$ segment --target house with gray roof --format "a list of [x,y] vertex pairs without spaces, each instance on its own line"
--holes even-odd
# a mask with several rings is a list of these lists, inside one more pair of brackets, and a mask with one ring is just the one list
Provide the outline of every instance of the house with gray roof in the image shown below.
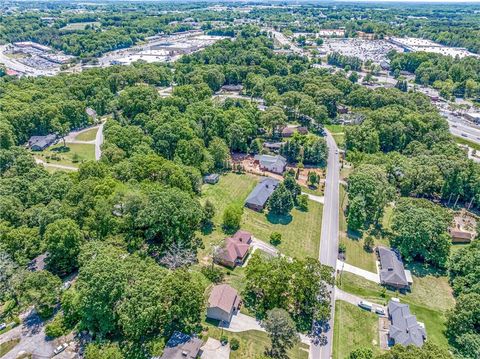
[[388,316],[391,322],[389,329],[388,337],[391,345],[399,344],[404,346],[413,345],[420,347],[422,346],[427,337],[423,323],[417,322],[416,316],[412,315],[410,312],[409,306],[394,300],[390,300],[388,304]]
[[50,135],[42,136],[31,136],[28,142],[28,147],[33,151],[42,151],[51,145],[56,141],[57,137],[55,134],[48,134]]
[[287,159],[282,156],[278,155],[274,156],[268,155],[255,155],[254,162],[258,164],[261,170],[281,174],[284,172],[287,164]]
[[201,353],[201,348],[203,344],[202,340],[196,337],[191,336],[177,331],[172,334],[165,347],[163,354],[160,358],[153,358],[156,359],[194,359],[198,357]]
[[380,246],[376,248],[380,263],[380,283],[383,285],[394,288],[404,290],[409,289],[411,283],[407,279],[407,275],[402,262],[399,255],[392,250],[385,247]]
[[261,180],[248,196],[245,202],[245,206],[256,211],[262,211],[265,207],[268,200],[279,184],[279,180],[271,178],[266,177]]

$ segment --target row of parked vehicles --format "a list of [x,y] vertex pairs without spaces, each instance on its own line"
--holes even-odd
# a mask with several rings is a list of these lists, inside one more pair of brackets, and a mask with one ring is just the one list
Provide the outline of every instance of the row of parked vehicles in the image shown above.
[[358,306],[362,308],[371,312],[373,311],[375,313],[379,315],[384,316],[385,315],[385,311],[383,308],[368,301],[363,300],[359,302]]

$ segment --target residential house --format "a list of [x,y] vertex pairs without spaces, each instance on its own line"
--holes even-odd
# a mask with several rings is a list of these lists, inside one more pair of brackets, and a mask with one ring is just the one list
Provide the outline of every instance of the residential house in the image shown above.
[[218,263],[230,268],[234,268],[238,265],[242,265],[245,261],[248,256],[250,248],[250,244],[252,240],[252,236],[249,232],[243,231],[238,231],[231,237],[225,238],[224,245],[215,256],[214,260]]
[[293,126],[288,126],[282,129],[282,137],[289,137],[293,136],[294,133],[298,133],[302,135],[306,135],[308,132],[308,128],[303,126],[297,126],[291,127]]
[[264,148],[272,152],[277,153],[278,153],[283,145],[283,142],[264,142],[263,145]]
[[390,300],[388,304],[388,316],[391,323],[388,334],[390,345],[400,344],[404,346],[413,345],[419,347],[421,347],[426,339],[426,332],[423,323],[417,322],[416,316],[412,315],[408,305],[395,300]]
[[268,200],[279,184],[278,180],[271,178],[263,178],[260,182],[252,191],[247,198],[245,202],[245,206],[256,211],[262,211],[265,207]]
[[[403,290],[409,289],[411,283],[407,279],[407,275],[402,262],[399,255],[392,250],[384,247],[377,247],[377,252],[380,262],[380,280],[381,284],[390,287]],[[409,277],[411,277],[410,273],[408,273]]]
[[221,87],[221,91],[224,92],[238,92],[238,93],[242,91],[243,90],[243,86],[240,84],[236,85],[224,85]]
[[213,184],[219,183],[218,182],[220,178],[220,175],[218,174],[209,174],[205,176],[204,175],[203,181],[204,179],[204,183]]
[[48,254],[47,252],[44,253],[39,255],[30,261],[27,266],[28,270],[35,272],[44,270],[46,267],[46,261]]
[[42,151],[51,145],[56,141],[57,137],[55,134],[48,134],[50,135],[42,136],[31,136],[28,142],[28,147],[33,151]]
[[350,111],[349,110],[347,106],[341,105],[339,105],[341,104],[337,105],[337,112],[340,114],[346,114]]
[[235,289],[230,286],[226,284],[221,284],[213,287],[208,300],[207,314],[207,318],[229,323],[233,315],[237,313],[241,304],[241,299],[238,293]]
[[280,155],[273,156],[271,155],[255,155],[254,159],[254,163],[258,164],[261,170],[281,174],[284,172],[287,164],[287,159]]
[[475,237],[475,233],[470,232],[462,229],[460,228],[449,228],[449,232],[452,240],[452,243],[471,243],[471,242]]
[[97,113],[96,112],[93,108],[89,107],[87,107],[85,111],[87,115],[88,116],[94,120],[95,121],[97,117]]
[[194,359],[199,357],[201,353],[201,348],[204,342],[200,339],[177,331],[170,338],[165,347],[162,356],[158,359]]

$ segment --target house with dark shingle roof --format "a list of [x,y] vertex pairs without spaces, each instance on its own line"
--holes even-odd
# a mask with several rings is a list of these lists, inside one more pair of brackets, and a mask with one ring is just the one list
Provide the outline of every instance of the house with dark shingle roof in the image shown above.
[[379,246],[377,248],[377,252],[380,262],[380,280],[381,284],[386,286],[391,287],[398,289],[409,289],[410,285],[405,272],[404,266],[401,260],[399,255],[392,250],[388,249],[389,248]]
[[252,191],[247,198],[245,202],[245,206],[256,211],[262,211],[265,207],[268,200],[279,184],[279,181],[275,179],[266,177],[262,179]]
[[416,316],[412,315],[410,312],[409,306],[394,300],[390,300],[388,304],[388,316],[391,322],[388,335],[389,339],[391,345],[399,344],[404,346],[413,345],[421,347],[426,339],[427,335],[423,324],[417,322]]
[[162,355],[159,359],[194,359],[199,357],[203,343],[201,339],[176,331],[170,338],[167,343],[165,347],[164,351]]
[[42,136],[31,136],[28,142],[28,147],[33,151],[42,151],[51,145],[56,141],[57,137],[55,134],[48,134],[50,135]]
[[208,300],[207,314],[207,318],[229,323],[233,315],[237,313],[241,303],[241,299],[236,290],[230,286],[226,284],[221,284],[213,287]]

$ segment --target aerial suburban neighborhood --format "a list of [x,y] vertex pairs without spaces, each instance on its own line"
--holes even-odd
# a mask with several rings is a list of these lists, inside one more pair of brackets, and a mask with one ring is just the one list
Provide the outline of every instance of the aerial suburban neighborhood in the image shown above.
[[384,1],[344,2],[238,1],[7,0],[0,3],[0,358],[5,359],[245,359],[480,359],[480,77],[480,7],[479,3]]

